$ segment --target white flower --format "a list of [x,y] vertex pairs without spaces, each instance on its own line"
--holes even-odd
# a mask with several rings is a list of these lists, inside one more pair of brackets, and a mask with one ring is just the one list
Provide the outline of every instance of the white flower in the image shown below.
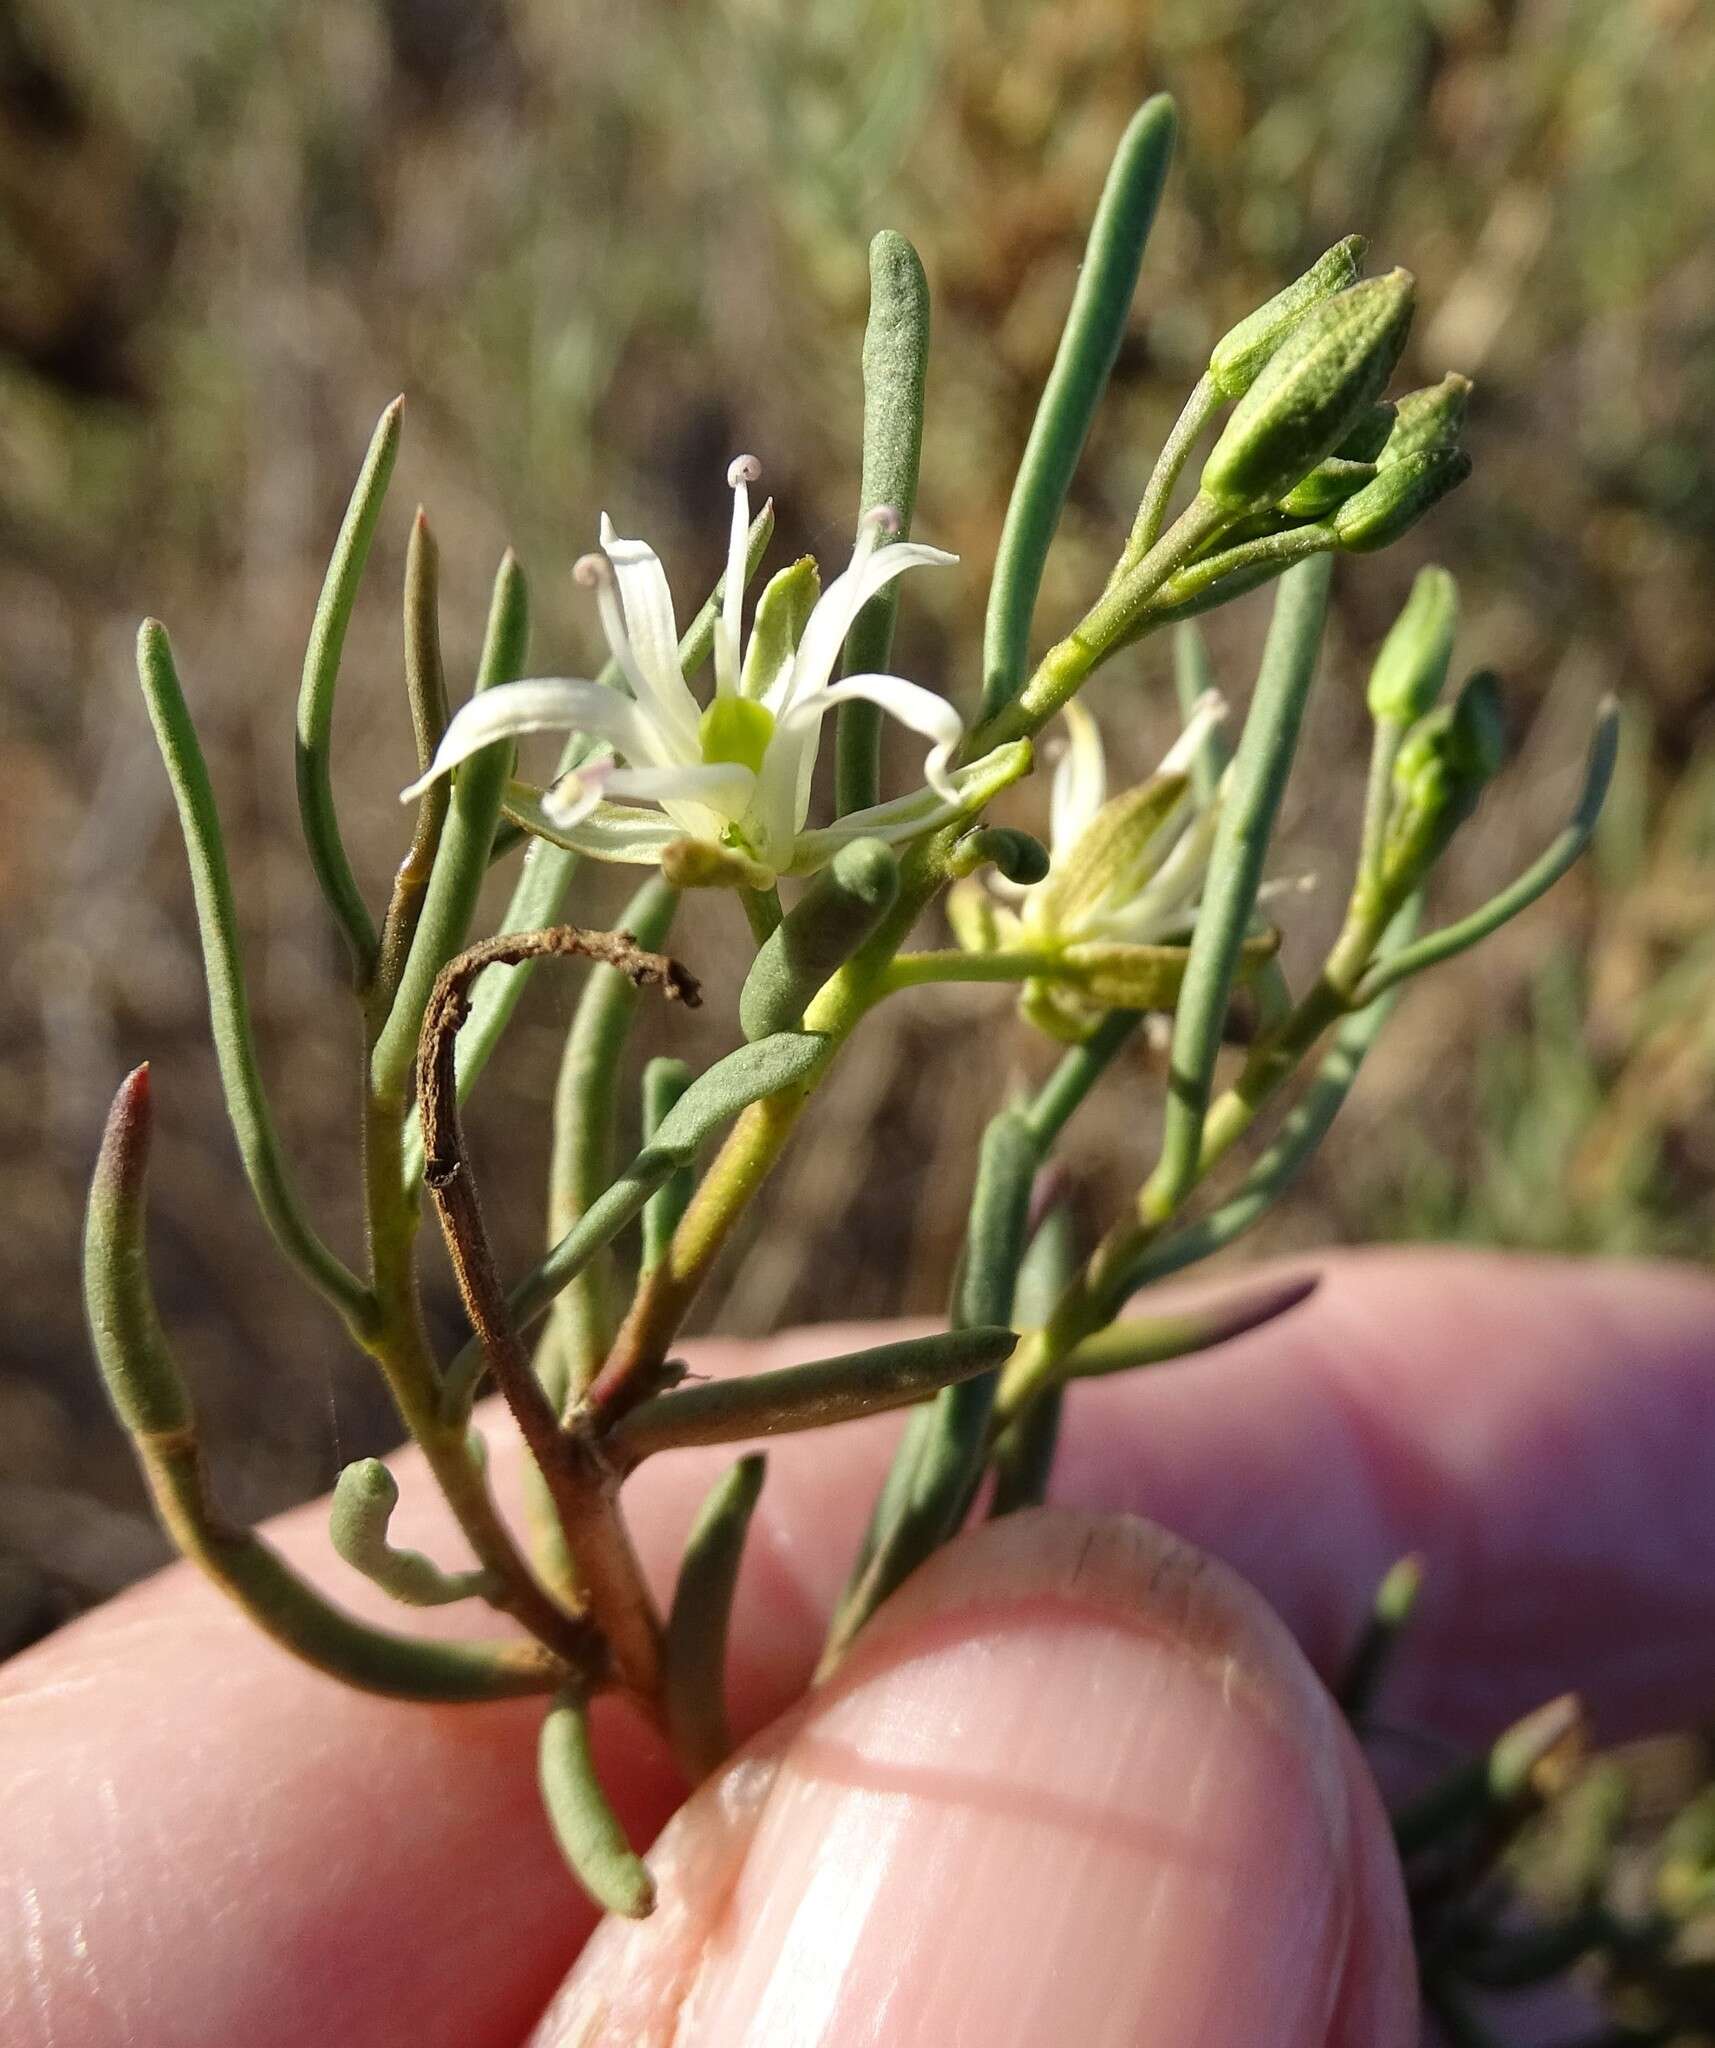
[[1096,723],[1075,700],[1065,710],[1070,734],[1052,785],[1049,870],[1043,881],[1027,886],[995,878],[988,894],[975,879],[958,884],[947,904],[956,935],[968,951],[1017,954],[1029,966],[1020,999],[1026,1019],[1056,1038],[1075,1043],[1087,1038],[1109,1009],[1171,1010],[1178,997],[1220,811],[1219,786],[1200,802],[1191,770],[1212,729],[1227,715],[1224,699],[1210,691],[1194,708],[1177,742],[1146,782],[1109,799],[1104,749]]
[[1096,722],[1075,699],[1066,706],[1069,741],[1056,766],[1051,795],[1050,874],[1034,887],[996,884],[1023,902],[1015,924],[1021,944],[1158,945],[1187,937],[1196,915],[1220,809],[1219,793],[1199,804],[1190,771],[1210,734],[1227,716],[1226,700],[1211,690],[1194,707],[1178,739],[1149,780],[1109,800],[1104,746]]
[[[661,562],[645,542],[619,537],[603,514],[600,553],[582,558],[575,573],[595,594],[603,628],[630,695],[583,678],[540,678],[497,686],[470,700],[451,721],[427,773],[402,794],[410,802],[439,775],[499,739],[547,729],[576,731],[610,748],[614,757],[589,760],[539,796],[514,784],[507,810],[534,831],[599,858],[650,864],[675,840],[700,840],[740,856],[761,880],[822,865],[842,843],[865,835],[898,842],[934,828],[965,808],[984,763],[951,774],[950,760],[964,733],[961,717],[943,697],[897,676],[864,673],[835,681],[834,671],[852,624],[867,601],[907,568],[954,564],[958,557],[919,543],[879,544],[896,523],[885,511],[862,522],[849,567],[819,594],[816,566],[807,559],[779,573],[759,599],[747,647],[740,645],[750,487],[761,472],[748,455],[728,468],[734,499],[723,603],[714,638],[715,692],[707,708],[698,705],[682,674],[673,602]],[[823,832],[804,832],[822,725],[830,709],[856,699],[868,700],[931,742],[920,792],[847,816]]]

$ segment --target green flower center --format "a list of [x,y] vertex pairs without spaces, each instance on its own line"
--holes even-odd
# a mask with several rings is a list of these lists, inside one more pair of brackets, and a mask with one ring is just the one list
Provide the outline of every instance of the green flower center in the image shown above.
[[718,698],[701,716],[699,735],[703,760],[708,764],[732,763],[742,765],[759,774],[776,722],[773,714],[761,703],[742,697]]

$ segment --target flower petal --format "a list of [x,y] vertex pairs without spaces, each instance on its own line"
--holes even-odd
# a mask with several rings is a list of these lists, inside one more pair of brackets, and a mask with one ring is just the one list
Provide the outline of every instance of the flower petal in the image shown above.
[[957,802],[957,791],[949,773],[952,754],[964,736],[964,721],[956,709],[941,695],[904,679],[882,674],[859,674],[823,687],[790,714],[792,722],[822,714],[828,706],[855,699],[872,702],[903,725],[934,742],[925,764],[925,782],[947,803]]
[[605,512],[600,521],[600,546],[614,570],[632,661],[625,662],[626,648],[616,642],[613,651],[622,661],[640,703],[685,745],[694,750],[699,707],[684,680],[678,653],[678,633],[668,581],[659,558],[645,541],[618,536]]
[[955,566],[958,556],[921,543],[898,541],[879,546],[859,547],[849,567],[829,585],[816,606],[802,636],[783,703],[776,708],[779,714],[791,709],[828,682],[855,619],[865,603],[892,580],[914,566]]
[[846,815],[833,826],[797,834],[788,871],[796,875],[813,874],[846,843],[858,838],[877,838],[888,844],[904,843],[978,811],[1003,789],[1029,770],[1031,751],[1028,742],[1009,742],[952,773],[956,801],[949,804],[928,787]]
[[743,815],[750,803],[758,780],[752,770],[738,762],[676,766],[619,769],[607,778],[606,788],[613,797],[662,802],[681,800],[704,805],[735,820]]
[[544,730],[576,730],[607,741],[630,757],[639,751],[643,737],[637,711],[622,695],[590,680],[570,678],[533,678],[497,685],[476,695],[460,708],[448,725],[427,772],[401,793],[401,802],[413,802],[438,778],[496,741]]
[[679,828],[659,812],[603,803],[583,820],[566,828],[556,824],[544,806],[543,793],[521,782],[509,783],[503,806],[505,816],[525,831],[577,853],[604,860],[637,865],[657,864],[664,848],[683,836]]
[[1068,730],[1067,742],[1056,766],[1052,783],[1050,817],[1050,848],[1055,857],[1065,856],[1107,798],[1107,779],[1104,747],[1096,721],[1075,698],[1067,703],[1064,714]]

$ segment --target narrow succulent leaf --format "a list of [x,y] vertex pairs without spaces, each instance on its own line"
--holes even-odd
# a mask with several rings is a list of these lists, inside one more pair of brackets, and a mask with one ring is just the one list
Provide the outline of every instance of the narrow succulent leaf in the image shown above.
[[586,1703],[577,1692],[561,1692],[544,1719],[538,1747],[538,1782],[552,1831],[569,1869],[600,1909],[633,1919],[647,1917],[655,1905],[655,1885],[644,1862],[635,1853],[601,1786],[591,1747]]
[[[988,1508],[990,1520],[1045,1502],[1058,1439],[1064,1389],[1052,1385],[1031,1398],[1001,1434],[990,1457],[993,1482]],[[1053,1202],[1031,1240],[1021,1264],[1015,1294],[1015,1318],[1021,1328],[1041,1328],[1076,1269],[1076,1244],[1072,1215],[1065,1202]]]
[[1396,1658],[1403,1637],[1412,1618],[1423,1584],[1423,1559],[1415,1553],[1403,1557],[1390,1568],[1378,1585],[1366,1622],[1336,1691],[1336,1699],[1349,1720],[1359,1722],[1370,1714]]
[[[865,398],[860,518],[885,509],[898,520],[894,538],[908,538],[917,495],[931,318],[929,288],[919,255],[904,236],[884,229],[870,245],[871,304],[861,356]],[[841,815],[873,806],[879,799],[881,712],[872,702],[848,701],[839,712],[836,740],[836,810]],[[847,634],[845,665],[848,674],[886,669],[898,603],[897,582],[871,596]]]
[[[595,962],[589,967],[564,1043],[553,1098],[548,1195],[548,1241],[551,1248],[567,1236],[596,1203],[613,1178],[620,1067],[641,1000],[639,988],[619,968]],[[580,1392],[599,1367],[613,1334],[612,1263],[605,1250],[596,1250],[567,1283],[554,1305],[555,1322],[572,1392]],[[659,951],[669,935],[679,900],[677,892],[656,876],[635,893],[621,914],[620,925],[644,950]]]
[[1273,1321],[1300,1305],[1317,1289],[1320,1276],[1311,1273],[1239,1286],[1205,1305],[1127,1318],[1088,1338],[1071,1353],[1060,1370],[1066,1380],[1102,1377],[1189,1356],[1218,1346]]
[[780,1031],[796,1031],[816,993],[868,938],[899,895],[898,860],[884,844],[872,839],[854,841],[842,847],[762,945],[747,975],[739,999],[739,1020],[746,1039],[754,1041]]
[[332,551],[306,651],[297,709],[296,766],[300,813],[308,852],[321,890],[350,950],[356,978],[361,986],[374,968],[377,932],[351,869],[340,835],[331,784],[331,739],[337,681],[347,628],[399,446],[404,399],[398,398],[386,408],[378,422]]
[[624,1415],[611,1433],[611,1448],[627,1466],[665,1449],[811,1430],[912,1404],[1000,1366],[1013,1350],[1017,1338],[1009,1328],[973,1327],[904,1340],[776,1371],[690,1383],[647,1400]]
[[1247,719],[1236,750],[1229,792],[1222,807],[1204,897],[1176,1010],[1160,1160],[1139,1201],[1145,1220],[1170,1216],[1196,1178],[1202,1131],[1226,1016],[1315,670],[1329,595],[1330,563],[1325,557],[1298,566],[1283,579]]
[[[691,1167],[677,1168],[648,1199],[643,1212],[641,1271],[647,1275],[664,1256],[693,1191],[694,1179]],[[644,1069],[642,1084],[642,1130],[645,1149],[651,1144],[663,1120],[689,1087],[694,1074],[686,1062],[675,1058],[662,1057],[651,1060]]]
[[446,1702],[498,1698],[548,1690],[564,1676],[564,1666],[535,1643],[445,1643],[410,1639],[358,1622],[309,1586],[257,1535],[225,1524],[208,1501],[190,1395],[160,1324],[147,1270],[145,1190],[151,1123],[148,1068],[129,1075],[113,1103],[92,1186],[85,1236],[84,1287],[91,1336],[110,1400],[132,1442],[163,1525],[177,1546],[269,1636],[300,1659],[360,1689],[393,1697]]
[[1312,306],[1288,330],[1236,407],[1204,467],[1201,489],[1216,504],[1241,512],[1277,501],[1342,442],[1381,394],[1404,345],[1413,309],[1413,279],[1401,270],[1359,283]]
[[279,1140],[263,1085],[244,978],[241,945],[223,838],[211,783],[182,692],[165,628],[151,619],[140,628],[137,654],[139,678],[157,741],[171,783],[192,880],[213,1035],[225,1103],[247,1177],[264,1220],[285,1256],[341,1313],[353,1330],[365,1329],[373,1309],[366,1288],[322,1240],[307,1217]]
[[[838,1606],[824,1654],[824,1669],[835,1662],[871,1613],[964,1519],[981,1478],[996,1387],[996,1372],[984,1371],[939,1393],[924,1423],[910,1434],[898,1455],[910,1465],[909,1493],[900,1485],[898,1503]],[[1027,1237],[1032,1182],[1041,1156],[1029,1123],[1022,1113],[1007,1109],[990,1121],[981,1148],[954,1301],[953,1332],[1006,1330],[1010,1352],[1013,1293]]]
[[1172,100],[1159,94],[1138,109],[1117,149],[1091,228],[1070,312],[1029,436],[1005,516],[990,592],[983,655],[983,718],[991,718],[1017,695],[1024,682],[1030,630],[1044,566],[1074,472],[1126,330],[1146,242],[1170,161],[1177,121]]
[[649,1149],[666,1157],[675,1165],[687,1165],[718,1128],[752,1103],[803,1082],[828,1055],[829,1041],[817,1033],[780,1031],[735,1049],[696,1078],[664,1118]]
[[1589,750],[1583,782],[1569,823],[1544,852],[1516,881],[1466,918],[1374,963],[1359,985],[1358,1000],[1366,1003],[1407,979],[1471,947],[1525,910],[1559,880],[1582,854],[1593,835],[1613,773],[1618,744],[1619,716],[1616,701],[1608,698],[1600,710]]
[[693,1785],[711,1774],[724,1761],[732,1747],[725,1701],[727,1646],[733,1599],[746,1536],[764,1479],[766,1460],[760,1453],[741,1458],[711,1489],[691,1530],[680,1565],[665,1631],[663,1665],[663,1701],[668,1735],[680,1767]]
[[[404,1103],[425,1009],[439,970],[464,946],[484,878],[516,747],[505,738],[463,764],[454,780],[451,800],[418,925],[391,1010],[378,1035],[371,1059],[371,1086],[379,1101]],[[497,574],[476,685],[479,693],[518,678],[525,664],[529,625],[528,596],[523,572],[508,550]]]
[[[446,728],[449,714],[438,619],[438,550],[425,516],[419,507],[408,542],[404,583],[404,673],[419,772],[427,770]],[[414,937],[450,801],[450,787],[443,778],[426,789],[419,800],[410,846],[396,873],[378,947],[377,963],[365,1004],[371,1015],[384,1017],[390,1007]]]
[[475,1597],[485,1597],[497,1588],[493,1576],[482,1568],[447,1574],[420,1551],[394,1546],[389,1540],[389,1526],[399,1495],[397,1483],[382,1460],[369,1457],[344,1466],[337,1477],[330,1508],[330,1539],[340,1558],[402,1604],[425,1607],[449,1604]]

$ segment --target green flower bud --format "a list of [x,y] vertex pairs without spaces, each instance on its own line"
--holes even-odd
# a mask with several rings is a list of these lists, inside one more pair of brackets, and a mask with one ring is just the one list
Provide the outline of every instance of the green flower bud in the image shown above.
[[1290,329],[1301,317],[1322,301],[1356,282],[1367,244],[1362,236],[1349,236],[1326,252],[1310,269],[1230,330],[1216,345],[1210,357],[1209,376],[1224,399],[1236,399],[1247,391]]
[[1466,415],[1471,380],[1457,373],[1450,373],[1437,384],[1410,392],[1396,402],[1394,425],[1376,459],[1380,467],[1387,468],[1417,453],[1456,448]]
[[1035,837],[1014,827],[988,826],[968,832],[954,844],[947,865],[954,876],[969,876],[982,866],[992,866],[1003,879],[1026,887],[1042,881],[1049,872],[1049,852]]
[[1279,509],[1294,519],[1319,520],[1372,480],[1378,472],[1372,462],[1329,457],[1310,472],[1279,503]]
[[1375,721],[1408,728],[1424,716],[1433,705],[1445,681],[1458,621],[1458,596],[1454,578],[1443,568],[1429,565],[1418,574],[1407,602],[1385,638],[1371,672],[1368,689],[1368,706]]
[[1335,454],[1343,459],[1361,462],[1376,462],[1393,432],[1398,408],[1390,401],[1379,401],[1370,407],[1335,450]]
[[1341,547],[1350,552],[1373,552],[1393,543],[1471,473],[1471,459],[1462,449],[1421,451],[1380,469],[1375,480],[1336,509],[1331,521]]
[[1393,804],[1383,861],[1383,874],[1389,893],[1401,899],[1416,887],[1476,805],[1483,789],[1498,771],[1504,754],[1504,727],[1497,679],[1489,670],[1472,675],[1455,702],[1432,711],[1415,726],[1400,749],[1393,775]]
[[1364,281],[1313,306],[1293,326],[1234,410],[1203,471],[1202,492],[1224,507],[1239,511],[1278,500],[1344,440],[1380,395],[1402,350],[1413,311],[1414,283],[1408,272],[1399,269],[1383,277]]

